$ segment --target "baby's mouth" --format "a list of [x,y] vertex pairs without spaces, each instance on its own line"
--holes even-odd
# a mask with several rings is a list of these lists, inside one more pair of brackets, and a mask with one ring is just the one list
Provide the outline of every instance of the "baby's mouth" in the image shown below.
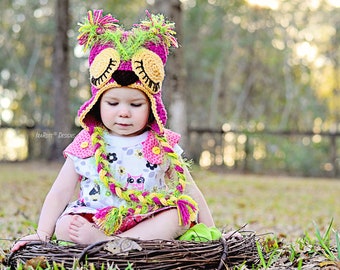
[[117,123],[115,124],[119,126],[126,127],[131,126],[131,124],[121,123]]

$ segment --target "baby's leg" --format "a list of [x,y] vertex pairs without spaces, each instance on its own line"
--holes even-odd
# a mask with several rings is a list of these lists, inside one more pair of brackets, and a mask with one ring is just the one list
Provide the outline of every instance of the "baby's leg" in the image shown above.
[[[146,219],[127,231],[126,231],[118,235],[121,237],[126,237],[135,238],[143,240],[150,240],[157,239],[172,240],[183,234],[190,226],[180,226],[178,223],[178,218],[177,209],[171,209],[159,213],[153,217]],[[104,232],[95,227],[93,223],[91,223],[86,219],[77,215],[64,215],[58,222],[56,226],[56,233],[57,239],[68,241],[70,241],[81,244],[89,244],[104,240],[108,240],[115,237],[110,237],[104,234]]]
[[70,215],[65,215],[61,217],[57,221],[55,229],[55,234],[58,240],[68,241],[72,241],[69,236],[69,228],[71,221],[72,220],[74,216]]
[[129,230],[118,235],[124,237],[139,238],[137,239],[146,240],[160,239],[167,240],[173,240],[183,234],[190,226],[180,226],[179,223],[177,209],[173,208],[159,213],[153,217],[146,219]]
[[69,241],[80,244],[89,244],[104,240],[108,240],[108,236],[105,235],[102,231],[95,227],[93,223],[90,222],[86,219],[81,216],[77,215],[66,215],[61,217],[57,223],[55,232],[57,239],[67,241]]
[[88,220],[81,216],[75,215],[71,221],[69,228],[69,236],[72,241],[76,243],[83,244],[89,244],[110,239],[110,237],[106,235],[103,231],[97,228],[94,223],[89,222]]

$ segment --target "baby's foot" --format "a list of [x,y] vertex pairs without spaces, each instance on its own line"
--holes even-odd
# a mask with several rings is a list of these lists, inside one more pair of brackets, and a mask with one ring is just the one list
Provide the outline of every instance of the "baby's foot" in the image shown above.
[[69,236],[72,241],[79,244],[89,244],[94,243],[99,241],[108,240],[108,236],[106,236],[104,232],[103,232],[97,228],[96,228],[94,224],[89,222],[88,220],[78,215],[74,215],[70,223],[69,230]]

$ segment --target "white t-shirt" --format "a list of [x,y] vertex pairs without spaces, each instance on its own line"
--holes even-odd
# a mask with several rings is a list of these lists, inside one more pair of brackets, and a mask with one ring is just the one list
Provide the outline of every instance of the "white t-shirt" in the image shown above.
[[[147,139],[148,131],[140,135],[132,137],[126,137],[116,136],[105,133],[104,138],[106,145],[106,152],[111,171],[110,172],[113,176],[115,180],[128,189],[133,189],[151,191],[158,191],[166,189],[165,176],[170,164],[169,160],[165,159],[164,163],[159,165],[155,164],[151,164],[143,157],[143,147],[142,143]],[[81,176],[80,185],[80,191],[78,200],[70,203],[63,214],[76,213],[91,213],[95,214],[97,210],[109,206],[118,207],[125,204],[125,200],[113,195],[109,189],[100,181],[95,162],[95,158],[93,157],[82,159],[70,154],[67,155],[74,161],[75,171]],[[182,150],[177,144],[174,149],[177,154],[181,154]]]

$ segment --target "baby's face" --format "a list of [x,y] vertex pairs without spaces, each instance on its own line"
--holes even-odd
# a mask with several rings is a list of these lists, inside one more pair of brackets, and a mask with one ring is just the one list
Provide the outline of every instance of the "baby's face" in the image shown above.
[[104,125],[109,131],[111,134],[121,136],[132,136],[140,134],[145,128],[148,123],[148,120],[150,112],[150,107],[149,100],[145,94],[141,91],[136,89],[125,87],[118,88],[113,88],[104,92],[100,102],[100,112],[102,121]]

